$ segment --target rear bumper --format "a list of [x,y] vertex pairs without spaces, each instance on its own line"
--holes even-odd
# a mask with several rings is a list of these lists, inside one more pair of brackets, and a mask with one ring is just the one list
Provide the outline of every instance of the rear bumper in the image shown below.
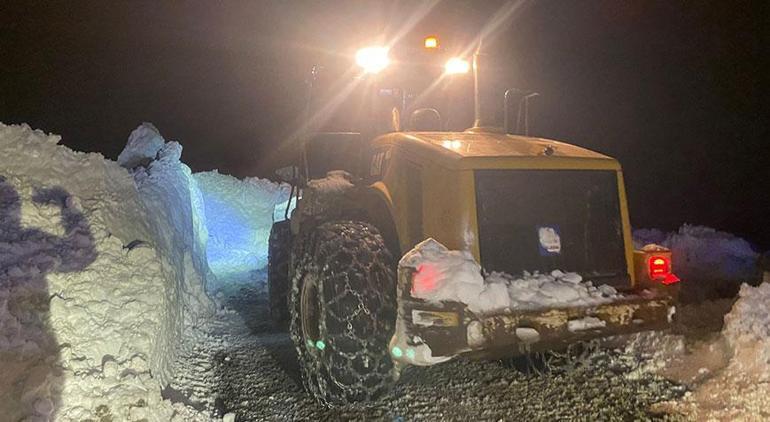
[[572,343],[619,334],[668,328],[675,310],[672,297],[655,290],[644,290],[597,306],[508,311],[494,314],[477,315],[467,310],[463,303],[449,302],[438,304],[430,303],[404,295],[399,298],[397,329],[390,343],[393,360],[405,364],[425,366],[445,361],[460,355],[479,357],[501,357],[561,348]]

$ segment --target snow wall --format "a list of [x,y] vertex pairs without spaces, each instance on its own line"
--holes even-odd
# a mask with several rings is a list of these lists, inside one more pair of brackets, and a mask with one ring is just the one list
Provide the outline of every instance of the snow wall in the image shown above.
[[685,224],[677,232],[666,233],[658,229],[638,229],[633,231],[634,246],[638,249],[649,243],[659,244],[668,248],[672,251],[674,273],[684,279],[701,280],[714,279],[736,281],[743,281],[758,277],[758,262],[759,254],[751,248],[750,244],[745,240],[732,234],[716,230],[712,228]]
[[206,251],[209,265],[217,279],[208,285],[209,292],[213,293],[231,286],[251,282],[264,277],[259,275],[267,267],[268,239],[273,222],[282,219],[291,188],[286,184],[278,184],[265,179],[253,178],[239,179],[214,171],[193,174],[193,178],[200,188],[205,211],[208,236]]
[[[131,133],[127,145],[118,157],[118,163],[129,170],[133,177],[142,203],[146,212],[146,219],[153,232],[155,246],[162,251],[164,271],[168,279],[173,280],[169,285],[166,293],[171,307],[164,310],[164,330],[175,346],[179,346],[185,328],[197,325],[200,318],[209,316],[215,308],[205,292],[205,286],[213,276],[208,266],[205,252],[207,236],[202,198],[200,192],[189,168],[181,162],[182,146],[177,142],[166,142],[155,127],[148,123],[144,123]],[[164,385],[169,379],[171,366],[175,353],[166,353],[159,357],[163,360],[159,365],[163,372],[159,374]]]
[[[170,379],[172,367],[182,335],[188,327],[213,311],[213,305],[203,292],[210,273],[205,260],[205,230],[201,202],[188,168],[179,162],[181,146],[154,138],[154,144],[161,146],[150,159],[129,163],[123,153],[121,163],[133,167],[133,174],[98,154],[77,153],[57,144],[61,138],[26,127],[0,125],[0,334],[0,414],[9,420],[36,419],[79,420],[197,420],[181,405],[162,400],[159,389]],[[132,139],[146,141],[155,137],[157,130],[145,124],[132,134]]]

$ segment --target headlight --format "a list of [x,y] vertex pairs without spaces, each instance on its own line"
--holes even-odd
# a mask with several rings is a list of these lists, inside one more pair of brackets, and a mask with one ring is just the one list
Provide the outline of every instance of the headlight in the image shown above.
[[388,57],[388,53],[389,49],[387,47],[375,46],[363,48],[357,51],[355,58],[357,64],[367,73],[377,73],[383,70],[389,65],[390,61]]
[[448,60],[445,65],[445,74],[463,74],[468,73],[470,69],[470,65],[468,61],[457,57],[453,57]]
[[438,38],[434,36],[429,36],[424,39],[424,47],[427,49],[437,49],[439,45]]

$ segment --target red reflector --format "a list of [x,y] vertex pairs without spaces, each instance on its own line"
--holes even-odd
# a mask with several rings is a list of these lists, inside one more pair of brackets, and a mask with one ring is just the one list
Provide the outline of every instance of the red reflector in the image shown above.
[[437,287],[438,271],[435,266],[428,264],[422,264],[417,267],[416,271],[413,275],[412,282],[412,288],[411,290],[412,294],[418,294],[429,292],[433,290]]
[[680,279],[676,276],[673,274],[670,273],[666,274],[662,281],[663,285],[668,285],[676,283],[680,281]]

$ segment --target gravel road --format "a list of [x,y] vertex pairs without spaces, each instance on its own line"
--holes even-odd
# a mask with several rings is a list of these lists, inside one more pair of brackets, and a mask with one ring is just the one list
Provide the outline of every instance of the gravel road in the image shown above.
[[408,368],[390,396],[365,408],[324,409],[303,391],[291,341],[285,332],[276,331],[268,322],[266,293],[264,287],[242,288],[221,299],[223,304],[235,312],[224,312],[195,338],[180,362],[179,377],[166,392],[166,396],[218,414],[235,413],[237,421],[306,420],[375,420],[398,421],[435,420],[479,421],[518,420],[669,420],[674,416],[653,413],[648,409],[652,403],[680,397],[686,389],[664,379],[634,370],[638,364],[633,357],[611,350],[594,351],[580,360],[572,359],[568,370],[563,365],[549,371],[540,364],[528,365],[521,359],[513,362],[459,360],[427,368]]

